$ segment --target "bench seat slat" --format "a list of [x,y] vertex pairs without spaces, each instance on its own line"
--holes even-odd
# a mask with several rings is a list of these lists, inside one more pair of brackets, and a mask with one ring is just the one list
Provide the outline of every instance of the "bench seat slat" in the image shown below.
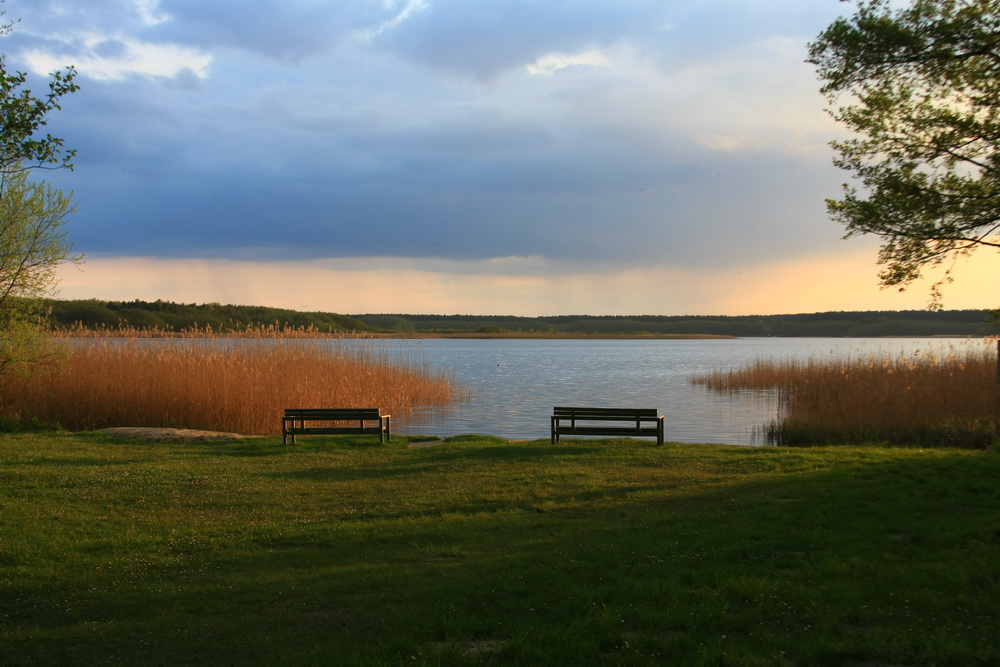
[[560,429],[559,433],[563,435],[612,435],[623,434],[649,436],[658,436],[658,429],[654,427],[648,427],[636,429],[623,429],[615,427],[610,429],[598,426],[577,426],[569,428]]
[[566,407],[554,407],[553,414],[557,416],[584,415],[615,415],[636,417],[636,416],[657,418],[657,408],[627,409],[629,408],[588,408]]
[[[553,409],[551,432],[552,444],[558,444],[560,435],[599,435],[622,436],[643,436],[656,437],[658,446],[663,444],[664,417],[657,414],[657,409],[637,408],[615,408],[569,407],[558,406]],[[581,425],[577,422],[596,422],[589,425]]]
[[300,418],[315,419],[355,419],[359,418],[376,419],[382,416],[379,409],[285,409],[284,419]]
[[[291,435],[293,445],[297,435],[370,434],[378,434],[381,442],[391,438],[391,430],[390,415],[382,414],[378,408],[293,408],[285,410],[282,419],[283,444],[287,444],[287,436]],[[305,422],[322,422],[308,427]],[[349,425],[334,425],[330,422]],[[369,425],[365,422],[376,422]]]
[[367,427],[311,427],[299,428],[293,427],[286,430],[287,434],[324,434],[328,435],[337,434],[364,434],[377,432],[373,428]]
[[635,418],[637,417],[617,417],[595,416],[586,416],[576,415],[572,417],[554,417],[562,422],[585,421],[605,422],[619,424],[623,423],[650,422],[654,422],[660,417]]

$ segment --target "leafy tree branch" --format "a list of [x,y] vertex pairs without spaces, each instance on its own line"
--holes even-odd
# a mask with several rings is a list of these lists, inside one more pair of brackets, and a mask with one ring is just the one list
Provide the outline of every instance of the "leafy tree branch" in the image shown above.
[[887,0],[858,0],[856,14],[833,22],[810,46],[808,61],[816,66],[833,117],[856,136],[831,144],[836,151],[835,165],[851,173],[855,182],[843,184],[843,198],[826,202],[831,217],[845,226],[847,237],[867,233],[882,237],[879,276],[883,286],[903,289],[928,269],[950,262],[943,279],[932,288],[932,307],[940,307],[940,284],[949,281],[953,262],[982,247],[1000,248],[1000,4],[993,0],[915,0],[910,6],[894,11]]

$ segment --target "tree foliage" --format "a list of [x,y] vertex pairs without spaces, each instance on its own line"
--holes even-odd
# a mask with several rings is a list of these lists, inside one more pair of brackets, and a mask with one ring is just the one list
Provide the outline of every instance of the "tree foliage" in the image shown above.
[[240,331],[248,327],[274,324],[280,327],[312,327],[322,332],[436,333],[510,332],[514,334],[537,335],[643,334],[754,336],[843,336],[847,337],[948,335],[959,336],[981,336],[993,332],[984,310],[857,311],[775,315],[719,316],[662,315],[600,316],[575,315],[538,317],[477,315],[390,314],[362,314],[348,315],[325,312],[305,312],[261,306],[179,303],[156,301],[53,300],[46,301],[53,327],[72,330],[80,326],[97,329],[134,328],[155,328],[167,331],[210,326],[217,332]]
[[55,268],[64,261],[79,261],[80,257],[73,254],[73,245],[68,239],[64,224],[65,219],[74,209],[71,198],[47,184],[30,182],[26,171],[15,171],[7,174],[0,173],[0,332],[0,375],[27,364],[51,358],[53,349],[43,332],[40,321],[44,313],[41,298],[49,295],[55,283]]
[[[28,86],[28,74],[18,71],[8,72],[6,65],[6,54],[0,54],[0,172],[5,173],[32,168],[72,168],[72,160],[77,151],[64,149],[64,139],[40,133],[47,124],[47,118],[51,112],[61,109],[60,100],[66,95],[77,91],[80,87],[75,83],[76,71],[71,67],[52,73],[47,85],[47,92],[36,96]],[[13,25],[8,22],[0,26],[0,35],[9,33]],[[6,13],[0,10],[0,18]]]
[[[27,87],[28,75],[22,72],[7,72],[5,55],[0,54],[0,376],[28,368],[32,364],[53,358],[54,349],[41,324],[41,298],[49,295],[55,284],[55,270],[58,264],[67,261],[79,261],[80,256],[74,256],[63,225],[66,217],[73,211],[72,199],[43,182],[29,182],[28,174],[31,169],[72,168],[73,151],[64,149],[63,139],[42,133],[49,114],[60,108],[60,99],[78,89],[73,68],[51,74],[46,94],[36,95]],[[0,34],[9,33],[12,23],[0,25]]]
[[77,259],[72,253],[73,245],[68,239],[64,224],[65,218],[75,210],[70,197],[43,182],[30,182],[25,171],[0,176],[0,281],[0,311],[10,308],[12,300],[21,300],[46,296],[55,280],[55,269],[60,262]]
[[928,268],[944,266],[944,277],[932,289],[932,305],[940,307],[940,284],[949,280],[954,261],[981,247],[1000,248],[1000,49],[1000,4],[995,0],[916,0],[905,8],[893,10],[888,0],[859,0],[855,15],[835,21],[811,44],[809,62],[815,65],[832,108],[830,114],[856,136],[832,143],[838,154],[834,164],[852,173],[861,187],[845,183],[843,199],[826,202],[832,218],[846,226],[847,237],[869,233],[880,237],[881,284],[903,289]]

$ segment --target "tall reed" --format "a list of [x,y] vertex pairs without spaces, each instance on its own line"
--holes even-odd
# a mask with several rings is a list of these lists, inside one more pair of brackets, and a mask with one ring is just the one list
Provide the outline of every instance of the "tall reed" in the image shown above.
[[460,397],[460,390],[446,377],[374,343],[359,341],[346,345],[306,335],[282,335],[281,330],[256,329],[256,334],[238,338],[203,330],[198,338],[192,331],[181,337],[152,339],[142,333],[118,330],[119,336],[99,335],[74,341],[64,367],[0,387],[0,407],[8,416],[25,421],[56,423],[74,431],[114,426],[140,426],[202,429],[254,434],[280,433],[280,416],[287,407],[377,407],[397,413],[415,405],[442,405]]
[[1000,439],[1000,391],[994,342],[980,347],[968,347],[944,356],[922,352],[894,357],[865,356],[845,359],[759,360],[742,369],[716,372],[691,380],[719,392],[770,390],[779,392],[779,418],[762,428],[759,434],[767,443],[788,446],[880,442],[899,445],[987,448]]
[[103,325],[88,327],[78,322],[72,326],[54,328],[51,334],[58,338],[190,338],[200,339],[204,338],[303,339],[373,338],[372,334],[365,332],[323,332],[314,325],[302,326],[293,326],[276,322],[271,324],[255,323],[246,324],[237,322],[227,329],[215,329],[211,325],[188,327],[179,329],[152,327],[136,327],[128,325],[113,326]]

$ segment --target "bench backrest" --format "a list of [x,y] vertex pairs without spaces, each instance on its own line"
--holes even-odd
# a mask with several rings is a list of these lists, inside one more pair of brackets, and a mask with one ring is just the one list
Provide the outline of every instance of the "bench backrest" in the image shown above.
[[553,407],[553,417],[588,419],[623,420],[650,419],[658,419],[657,408],[605,408],[583,407]]
[[284,419],[309,420],[378,420],[382,416],[379,408],[339,408],[335,409],[321,408],[308,408],[304,409],[284,409]]

